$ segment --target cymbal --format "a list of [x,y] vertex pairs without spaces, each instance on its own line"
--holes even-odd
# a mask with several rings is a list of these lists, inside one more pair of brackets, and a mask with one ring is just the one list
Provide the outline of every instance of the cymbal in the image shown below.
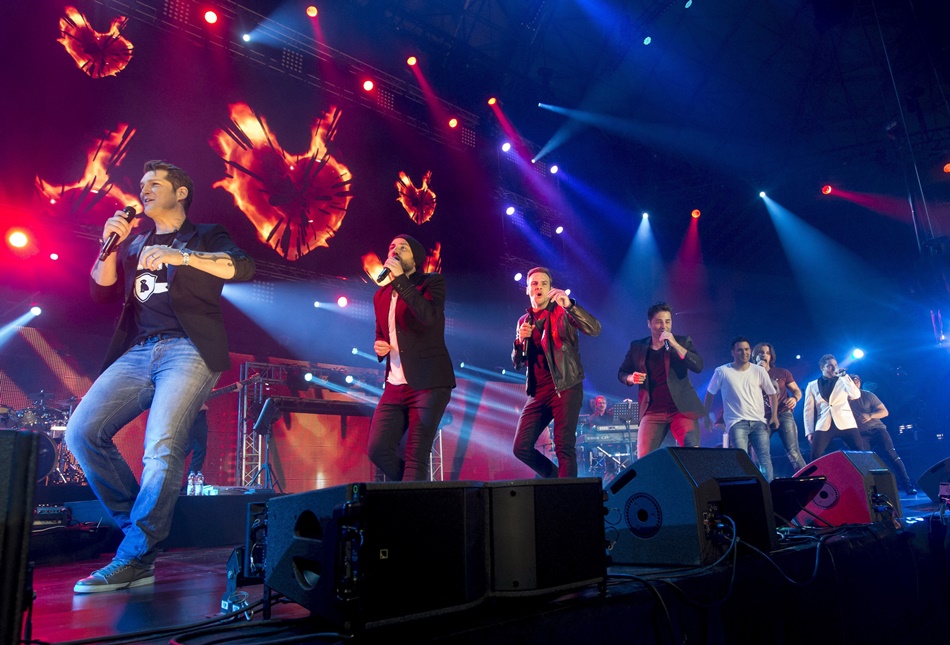
[[47,392],[42,390],[35,394],[29,395],[29,398],[34,401],[52,399],[57,398],[57,395],[51,392]]

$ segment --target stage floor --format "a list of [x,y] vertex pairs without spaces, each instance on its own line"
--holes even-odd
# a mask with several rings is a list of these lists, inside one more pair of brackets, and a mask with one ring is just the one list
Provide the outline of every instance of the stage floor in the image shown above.
[[[32,639],[49,644],[80,640],[85,643],[116,642],[116,636],[125,635],[121,642],[154,644],[232,642],[305,642],[305,634],[326,633],[312,642],[526,643],[627,642],[643,643],[690,642],[725,643],[776,643],[807,635],[810,642],[856,643],[874,634],[889,634],[889,643],[917,643],[932,630],[942,629],[947,603],[947,539],[935,544],[928,519],[938,508],[922,494],[916,498],[902,498],[906,526],[903,532],[880,526],[849,528],[825,544],[828,557],[821,562],[822,573],[803,591],[781,580],[774,565],[744,548],[714,569],[688,572],[656,568],[612,567],[605,593],[593,587],[555,598],[487,602],[473,610],[371,630],[352,639],[334,635],[332,626],[312,618],[304,608],[291,602],[274,605],[270,623],[263,624],[260,603],[264,590],[261,584],[242,588],[255,611],[250,622],[243,618],[220,624],[221,602],[227,587],[227,563],[231,547],[171,549],[159,554],[155,586],[102,594],[73,594],[73,583],[109,561],[109,556],[35,566]],[[807,579],[816,555],[815,547],[804,545],[773,553],[777,565],[792,579]],[[735,641],[736,625],[745,620],[753,631]],[[195,634],[197,626],[214,627],[211,633]],[[224,636],[217,628],[233,631]]]

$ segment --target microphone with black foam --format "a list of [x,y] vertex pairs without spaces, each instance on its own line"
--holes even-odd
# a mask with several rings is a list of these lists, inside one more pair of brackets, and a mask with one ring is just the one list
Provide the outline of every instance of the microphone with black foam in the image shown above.
[[[119,235],[115,232],[111,232],[103,244],[99,259],[100,261],[104,261],[113,251],[118,241]],[[132,206],[127,206],[122,210],[125,214],[124,219],[129,222],[137,216],[136,209]]]

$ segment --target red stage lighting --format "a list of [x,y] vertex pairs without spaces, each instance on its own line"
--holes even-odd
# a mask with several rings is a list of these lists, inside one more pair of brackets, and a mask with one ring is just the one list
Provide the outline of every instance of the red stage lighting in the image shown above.
[[416,57],[414,56],[409,56],[406,62],[410,66],[414,66],[416,65],[418,61]]
[[487,103],[491,106],[495,105],[497,103],[497,99],[494,97],[492,97],[488,99]]
[[341,296],[337,299],[337,303],[339,307],[343,308],[347,306],[348,305],[348,301],[347,297],[343,296]]
[[943,171],[946,173],[950,173],[950,162],[943,167]]
[[455,118],[451,118],[448,123],[449,127],[452,128],[456,128],[458,125],[458,120]]
[[316,6],[311,5],[306,8],[306,15],[311,18],[316,18],[318,14],[318,10]]
[[824,185],[821,190],[822,194],[827,195],[831,194],[833,188],[829,185]]
[[695,209],[691,211],[691,214],[692,218],[697,219],[701,216],[701,212],[699,209]]
[[22,248],[26,247],[29,241],[28,237],[25,232],[18,230],[13,230],[8,235],[8,243],[15,248]]
[[374,88],[374,84],[372,80],[365,80],[362,85],[364,91],[369,92],[373,90]]
[[216,12],[211,10],[209,10],[204,13],[204,17],[205,21],[209,24],[215,24],[218,20],[218,16]]

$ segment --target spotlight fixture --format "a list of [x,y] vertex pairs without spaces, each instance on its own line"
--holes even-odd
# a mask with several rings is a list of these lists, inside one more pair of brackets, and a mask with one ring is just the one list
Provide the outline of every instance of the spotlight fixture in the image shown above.
[[859,359],[863,358],[865,355],[865,351],[859,348],[855,348],[851,353],[852,358],[855,359]]
[[459,365],[460,368],[464,369],[465,367],[465,362],[460,362]]
[[762,192],[759,192],[759,197],[763,198],[766,197],[766,193],[764,191],[760,191]]
[[701,216],[701,212],[699,209],[695,209],[691,211],[691,216],[693,219],[697,219]]
[[37,316],[41,315],[42,311],[40,307],[35,305],[31,307],[30,312],[33,316]]
[[49,257],[50,257],[51,260],[55,261],[59,259],[59,255],[56,253],[51,253]]
[[356,355],[358,354],[358,348],[354,347],[351,350],[351,354]]
[[944,173],[950,173],[950,163],[946,163],[948,164],[944,165],[943,170]]
[[315,309],[316,308],[320,308],[321,306],[321,302],[319,301],[314,301],[313,305]]
[[648,36],[644,38],[643,43],[645,46],[651,44],[652,40],[653,39],[649,36]]
[[832,187],[829,185],[824,185],[821,190],[822,194],[827,195],[831,194],[832,192]]
[[564,227],[559,225],[559,226],[556,227],[555,232],[555,233],[559,235],[563,233],[564,229]]
[[504,142],[501,147],[502,151],[504,152],[508,152],[510,151],[512,146],[510,142]]
[[204,14],[204,20],[209,24],[215,24],[218,20],[218,16],[216,12],[212,10],[207,10]]
[[457,119],[453,117],[448,122],[449,127],[452,128],[456,128],[458,125],[458,121]]
[[557,174],[557,173],[559,169],[557,165],[556,164],[552,164],[549,169],[550,174]]
[[407,65],[411,66],[415,66],[418,62],[417,57],[413,56],[409,56],[407,60]]
[[517,282],[520,282],[523,277],[523,274],[520,272],[516,272],[514,276],[514,280]]
[[342,308],[345,308],[348,304],[348,300],[346,296],[340,296],[336,301],[338,306]]
[[306,15],[311,18],[316,18],[318,14],[318,10],[316,6],[310,4],[306,9]]
[[246,33],[242,35],[242,40],[245,42],[249,42],[251,39],[251,35]]
[[497,99],[494,97],[490,97],[487,102],[489,106],[493,106],[497,103]]
[[649,214],[647,212],[643,212],[642,214],[642,218],[643,220],[647,220],[649,218]]
[[373,90],[374,88],[374,82],[368,79],[363,81],[362,87],[364,91],[369,92]]
[[514,206],[508,206],[505,211],[506,214],[510,216],[515,214],[516,210]]

